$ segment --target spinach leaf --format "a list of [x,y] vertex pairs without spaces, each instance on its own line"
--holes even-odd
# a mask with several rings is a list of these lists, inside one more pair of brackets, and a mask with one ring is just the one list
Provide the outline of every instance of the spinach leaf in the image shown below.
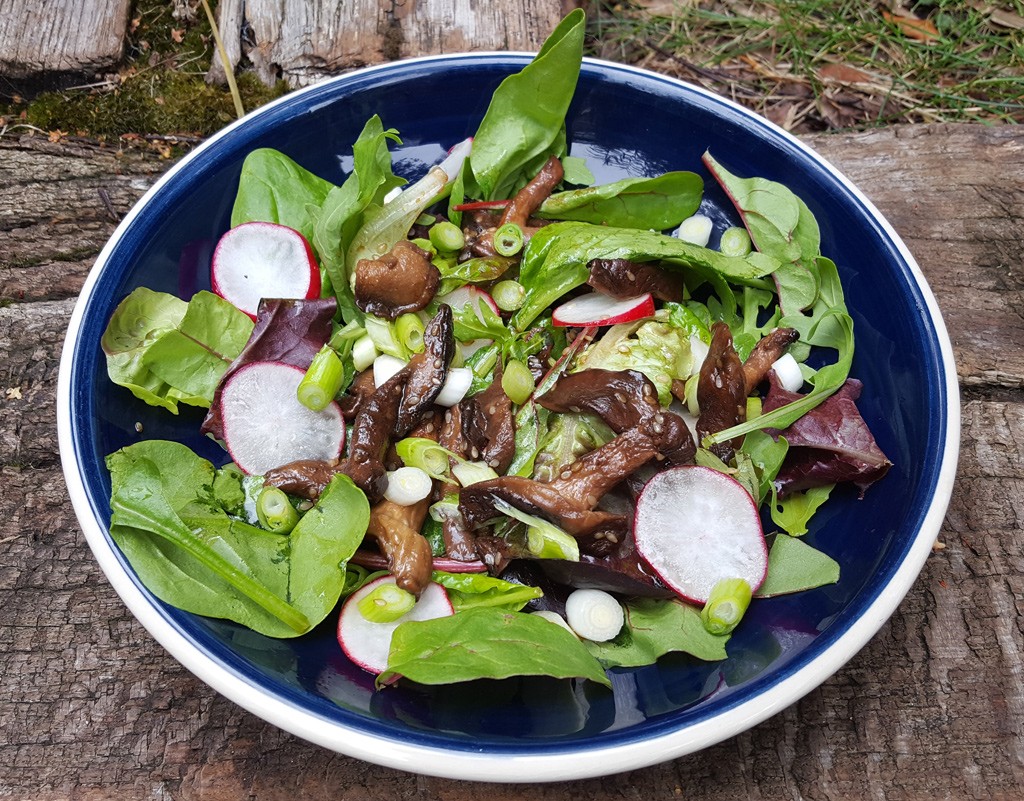
[[266,147],[249,152],[243,164],[231,217],[231,227],[253,221],[273,222],[290,227],[300,232],[310,243],[313,239],[315,219],[312,211],[321,207],[334,185],[306,170],[281,152]]
[[512,612],[518,611],[530,601],[542,596],[544,592],[538,587],[513,583],[484,574],[472,573],[461,573],[457,574],[435,571],[431,579],[446,588],[450,600],[457,614],[467,609],[490,607]]
[[375,114],[367,122],[353,146],[353,171],[342,185],[331,189],[318,212],[314,227],[313,244],[320,256],[335,293],[343,316],[346,320],[361,319],[361,314],[355,306],[350,281],[352,266],[346,259],[347,250],[363,220],[363,214],[372,203],[380,204],[388,191],[406,182],[393,174],[387,141],[401,142],[394,128],[385,130],[379,117]]
[[399,675],[424,685],[445,684],[482,678],[499,679],[523,675],[542,675],[560,678],[585,678],[610,687],[610,682],[600,665],[574,635],[560,626],[533,615],[485,607],[468,610],[452,616],[432,620],[401,623],[394,631],[387,670],[377,678],[380,687]]
[[606,667],[635,667],[653,664],[661,656],[670,652],[685,652],[708,662],[727,658],[725,646],[730,636],[718,636],[708,633],[701,622],[700,611],[695,607],[676,600],[636,599],[625,604],[626,624],[618,636],[611,641],[600,643],[587,641],[586,645],[592,655]]
[[690,172],[670,172],[654,178],[630,178],[607,184],[553,194],[539,208],[537,216],[550,219],[583,221],[595,224],[630,228],[663,230],[677,226],[680,222],[695,213],[699,207],[703,190],[703,181],[697,174]]
[[840,575],[840,566],[835,560],[818,550],[796,538],[781,533],[776,536],[769,553],[767,575],[765,580],[754,596],[761,598],[802,591],[838,582]]
[[778,291],[780,305],[785,313],[793,313],[812,305],[817,295],[817,279],[815,264],[820,248],[820,232],[817,222],[805,203],[784,185],[759,177],[743,179],[729,172],[711,157],[710,153],[705,153],[703,161],[729,196],[740,214],[756,248],[778,260],[782,266],[774,275]]
[[307,632],[330,612],[338,601],[345,578],[344,565],[364,535],[370,512],[365,497],[346,477],[336,476],[317,502],[288,536],[273,534],[226,514],[214,492],[215,472],[211,464],[177,442],[144,441],[109,455],[107,462],[112,481],[112,536],[146,587],[165,602],[197,614],[230,619],[272,637],[292,637]]
[[230,304],[209,292],[200,292],[188,303],[174,296],[140,287],[127,296],[116,308],[101,339],[101,346],[106,356],[108,375],[114,383],[127,388],[139,399],[151,405],[163,407],[176,414],[179,402],[208,408],[213,398],[212,389],[244,345],[253,327],[252,320]]
[[774,480],[780,469],[788,451],[788,444],[784,436],[775,439],[764,431],[756,430],[748,433],[744,438],[741,449],[751,460],[757,472],[758,480],[758,492],[754,496],[759,506],[772,491]]
[[521,261],[520,281],[526,290],[524,303],[511,320],[513,329],[523,330],[546,308],[564,294],[586,282],[589,272],[587,265],[592,259],[628,259],[641,262],[662,259],[665,267],[693,268],[706,277],[717,276],[741,283],[756,282],[779,267],[775,258],[754,252],[744,257],[732,257],[652,231],[596,225],[588,223],[569,221],[547,225],[531,237]]
[[518,185],[532,178],[549,155],[563,156],[565,149],[564,119],[573,96],[581,67],[586,15],[578,8],[565,17],[550,35],[533,61],[519,72],[505,78],[495,91],[474,139],[470,158],[471,172],[466,177],[467,194],[489,200],[511,197]]
[[561,159],[564,175],[563,179],[566,184],[578,186],[589,186],[593,185],[596,179],[594,175],[586,165],[586,160],[580,157],[566,156]]

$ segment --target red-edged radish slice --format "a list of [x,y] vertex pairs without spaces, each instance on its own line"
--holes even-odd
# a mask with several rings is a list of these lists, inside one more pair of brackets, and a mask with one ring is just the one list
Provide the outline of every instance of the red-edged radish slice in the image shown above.
[[239,369],[229,377],[221,389],[219,401],[225,444],[235,463],[247,474],[264,475],[268,470],[299,459],[331,460],[337,458],[344,444],[345,424],[337,403],[332,402],[321,412],[312,411],[297,400],[297,388],[305,373],[301,368],[280,362],[254,362]]
[[[495,314],[500,316],[500,309],[489,293],[471,285],[466,285],[437,298],[439,302],[448,304],[455,313],[459,312],[468,304],[472,304],[475,315],[483,322],[482,304],[489,306]],[[478,350],[491,344],[493,340],[485,338],[480,338],[465,342],[456,343],[462,354],[463,359],[467,359]]]
[[382,585],[395,583],[395,577],[388,575],[368,583],[351,595],[345,602],[340,613],[337,632],[337,639],[343,651],[350,660],[367,671],[378,674],[386,669],[393,632],[402,622],[427,620],[453,615],[454,611],[445,589],[437,583],[428,584],[410,611],[393,621],[381,623],[370,622],[359,609],[359,603]]
[[648,293],[632,298],[619,300],[601,293],[593,292],[573,298],[555,309],[552,315],[552,321],[555,326],[571,326],[575,327],[596,326],[605,326],[633,321],[651,316],[656,312],[652,296]]
[[643,559],[674,592],[688,600],[704,604],[718,580],[729,578],[743,578],[755,592],[766,575],[768,553],[756,505],[744,487],[728,475],[703,466],[682,466],[660,472],[647,483],[637,501],[634,528],[636,548]]
[[481,309],[482,304],[488,305],[495,314],[500,316],[500,309],[488,292],[471,285],[466,285],[437,298],[440,303],[448,304],[454,312],[460,311],[468,304],[473,304],[474,313],[483,323],[483,313]]
[[211,281],[214,292],[254,319],[261,298],[313,299],[319,297],[321,289],[320,271],[308,242],[300,233],[288,227],[268,222],[248,222],[231,229],[219,239],[212,258]]

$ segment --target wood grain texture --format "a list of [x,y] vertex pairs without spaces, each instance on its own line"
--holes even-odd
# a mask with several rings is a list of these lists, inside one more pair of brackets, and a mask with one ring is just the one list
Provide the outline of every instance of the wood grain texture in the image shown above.
[[12,79],[35,77],[40,73],[63,73],[84,74],[95,73],[113,66],[121,59],[132,0],[76,0],[58,3],[35,0],[0,0],[0,74]]
[[[119,214],[140,194],[167,162],[27,140],[0,143],[0,278],[34,289],[0,308],[0,495],[0,632],[0,799],[138,799],[291,801],[299,797],[362,801],[408,798],[444,800],[677,799],[716,801],[795,799],[890,799],[894,801],[1020,800],[1024,795],[1024,360],[1021,355],[1021,237],[1021,137],[1013,128],[933,126],[809,139],[877,203],[915,253],[947,317],[965,393],[960,472],[938,549],[891,620],[844,668],[798,703],[762,724],[703,753],[604,779],[547,785],[490,786],[414,776],[334,754],[284,733],[218,696],[169,657],[131,617],[104,579],[82,540],[61,480],[52,411],[56,369],[63,333],[83,271],[114,224],[94,191],[105,186]],[[67,262],[55,257],[73,244],[79,223],[84,252]],[[31,188],[33,203],[21,204],[6,197],[21,186]],[[48,241],[49,221],[66,216],[61,233]],[[46,259],[28,265],[39,239]],[[33,285],[36,270],[51,277]]]
[[[500,50],[536,51],[559,20],[559,4],[540,0],[512,0],[498,4],[476,0],[320,0],[225,0],[218,5],[218,21],[232,68],[239,62],[244,52],[263,81],[270,85],[281,78],[295,88],[351,69],[401,58],[469,51]],[[223,80],[223,66],[216,59],[210,78]],[[243,29],[247,43],[243,48]]]

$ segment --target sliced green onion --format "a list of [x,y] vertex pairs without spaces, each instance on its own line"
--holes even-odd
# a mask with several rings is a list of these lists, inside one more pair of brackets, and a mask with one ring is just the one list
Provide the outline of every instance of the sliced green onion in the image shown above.
[[424,333],[425,327],[421,318],[415,313],[408,313],[399,316],[395,322],[396,337],[400,343],[414,353],[422,352],[424,348]]
[[527,531],[527,549],[535,556],[542,559],[558,559],[572,561],[579,561],[579,548],[575,539],[549,522],[543,521],[546,525],[538,526],[530,526]]
[[461,461],[451,468],[451,474],[458,481],[461,486],[465,487],[478,482],[494,479],[499,477],[494,469],[482,462],[475,462]]
[[515,256],[523,247],[524,243],[524,239],[522,231],[519,226],[513,223],[506,223],[498,228],[494,233],[493,240],[495,250],[499,255],[507,257]]
[[315,356],[297,388],[297,399],[305,406],[314,411],[323,411],[341,389],[344,378],[344,367],[336,352],[326,344]]
[[621,630],[625,622],[625,616],[621,605],[610,593],[597,589],[576,589],[567,597],[565,606],[567,623],[579,637],[597,642],[605,642],[615,638]]
[[365,329],[357,321],[353,321],[334,332],[328,344],[339,353],[343,353],[345,348],[353,345],[357,341],[365,335]]
[[429,233],[430,241],[438,251],[452,252],[461,250],[465,243],[465,238],[463,232],[458,226],[446,220],[435,225],[431,228]]
[[515,311],[521,306],[525,298],[525,289],[523,285],[516,281],[512,280],[503,280],[493,287],[491,294],[498,307],[504,311]]
[[354,367],[357,372],[362,372],[371,366],[379,354],[370,335],[364,335],[355,342],[352,349],[352,356]]
[[373,623],[388,623],[393,622],[409,612],[417,601],[413,594],[391,583],[383,583],[368,594],[358,602],[357,608],[364,618]]
[[404,361],[408,361],[410,354],[408,350],[397,337],[394,324],[386,320],[367,314],[364,319],[364,325],[378,352],[391,355]]
[[258,497],[256,504],[257,519],[263,528],[278,534],[286,534],[291,532],[299,520],[299,514],[292,505],[287,495],[279,488],[272,486],[265,486]]
[[528,526],[527,537],[527,549],[538,558],[551,558],[572,561],[579,561],[580,555],[578,543],[574,538],[558,527],[543,518],[522,511],[497,497],[494,501],[495,510]]
[[750,584],[744,579],[737,578],[733,579],[722,579],[715,584],[701,613],[701,617],[705,630],[714,635],[725,635],[731,633],[740,622],[751,600],[752,592]]
[[750,236],[746,229],[742,227],[730,227],[723,232],[720,241],[720,250],[724,255],[740,257],[749,254],[752,248]]
[[437,255],[437,250],[433,243],[430,240],[422,238],[416,238],[410,241],[418,247],[427,252],[432,256]]
[[534,378],[528,366],[522,361],[511,359],[505,366],[501,382],[502,389],[511,401],[517,405],[521,405],[529,399],[535,389]]
[[421,469],[432,478],[438,480],[448,480],[450,475],[450,459],[458,457],[429,438],[409,437],[398,441],[395,446],[397,454],[405,465]]
[[411,506],[428,497],[432,491],[433,485],[431,477],[424,471],[417,467],[406,466],[387,473],[388,484],[384,494],[385,499],[395,504],[403,506]]
[[762,399],[756,396],[747,397],[746,406],[746,418],[744,419],[751,420],[760,416],[762,412]]
[[432,520],[438,523],[442,523],[447,520],[459,517],[460,513],[458,508],[459,498],[458,494],[447,494],[442,500],[436,502],[429,507],[429,515]]
[[416,221],[416,224],[424,226],[430,226],[434,224],[436,220],[435,216],[424,212],[420,214]]

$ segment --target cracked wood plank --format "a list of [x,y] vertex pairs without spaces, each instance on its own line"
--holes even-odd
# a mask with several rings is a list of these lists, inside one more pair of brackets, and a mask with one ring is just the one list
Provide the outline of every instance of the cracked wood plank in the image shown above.
[[[536,51],[561,17],[559,4],[548,0],[512,0],[500,3],[481,3],[474,0],[339,0],[222,0],[218,8],[218,23],[232,69],[246,55],[265,84],[272,85],[281,78],[293,87],[309,85],[320,79],[356,68],[402,58],[468,51],[507,50]],[[210,77],[223,80],[223,65],[215,58]]]
[[95,74],[115,66],[122,57],[132,0],[78,0],[57,4],[39,2],[35,0],[0,0],[0,74],[9,79],[38,79],[42,76],[77,76]]

